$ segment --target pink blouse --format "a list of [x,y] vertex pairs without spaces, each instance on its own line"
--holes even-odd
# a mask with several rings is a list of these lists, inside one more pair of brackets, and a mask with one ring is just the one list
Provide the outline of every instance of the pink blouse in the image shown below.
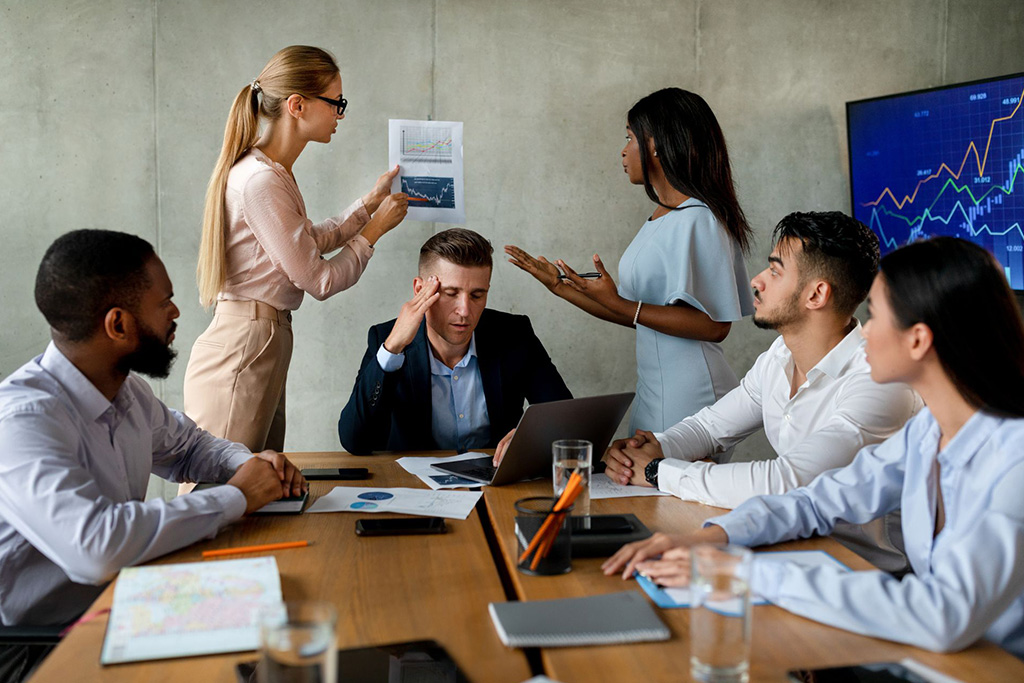
[[[357,232],[371,219],[360,198],[339,216],[315,225],[308,219],[303,199],[295,180],[281,165],[271,160],[260,150],[253,148],[232,167],[229,173],[225,198],[225,237],[227,278],[217,299],[262,301],[280,310],[298,310],[306,291],[319,301],[356,284],[373,252],[373,247]],[[340,252],[327,260],[320,255],[341,248]]]

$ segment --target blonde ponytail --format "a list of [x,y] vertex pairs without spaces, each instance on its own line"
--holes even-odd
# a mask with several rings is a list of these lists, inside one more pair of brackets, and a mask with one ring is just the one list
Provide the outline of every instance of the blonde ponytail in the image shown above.
[[[340,70],[332,56],[320,48],[305,46],[290,46],[276,53],[255,80],[241,90],[232,105],[227,122],[221,151],[207,187],[197,270],[197,281],[201,304],[207,308],[213,305],[226,280],[225,227],[225,195],[228,177],[231,167],[252,148],[259,138],[259,118],[277,119],[283,112],[283,104],[292,93],[312,98],[324,91]],[[262,103],[257,97],[262,92]]]

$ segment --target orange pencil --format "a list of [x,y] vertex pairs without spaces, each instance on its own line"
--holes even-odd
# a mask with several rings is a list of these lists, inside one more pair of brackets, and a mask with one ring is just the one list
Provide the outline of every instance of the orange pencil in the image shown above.
[[582,477],[575,471],[571,476],[569,482],[554,506],[552,511],[548,515],[543,523],[519,558],[521,564],[532,551],[540,545],[545,538],[550,528],[557,527],[564,515],[555,515],[572,503],[580,491]]
[[307,541],[295,541],[293,542],[287,542],[268,544],[213,550],[203,551],[201,556],[205,558],[247,553],[277,550],[309,546]]
[[409,196],[408,201],[421,202],[429,202],[430,200],[426,198],[420,198],[410,197]]

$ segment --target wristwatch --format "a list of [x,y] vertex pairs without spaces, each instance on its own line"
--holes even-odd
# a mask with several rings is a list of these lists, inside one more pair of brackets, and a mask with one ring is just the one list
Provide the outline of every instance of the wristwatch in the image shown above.
[[644,475],[647,482],[655,488],[658,488],[658,479],[659,465],[665,458],[656,458],[652,460],[645,466]]

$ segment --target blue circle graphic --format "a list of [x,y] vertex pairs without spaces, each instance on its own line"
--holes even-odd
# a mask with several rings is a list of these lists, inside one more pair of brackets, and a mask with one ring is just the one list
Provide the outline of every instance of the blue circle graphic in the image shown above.
[[365,492],[358,495],[358,498],[369,500],[386,500],[394,497],[393,494],[388,493],[384,492]]
[[378,507],[377,503],[363,502],[356,502],[352,503],[350,507],[354,509],[374,509]]

